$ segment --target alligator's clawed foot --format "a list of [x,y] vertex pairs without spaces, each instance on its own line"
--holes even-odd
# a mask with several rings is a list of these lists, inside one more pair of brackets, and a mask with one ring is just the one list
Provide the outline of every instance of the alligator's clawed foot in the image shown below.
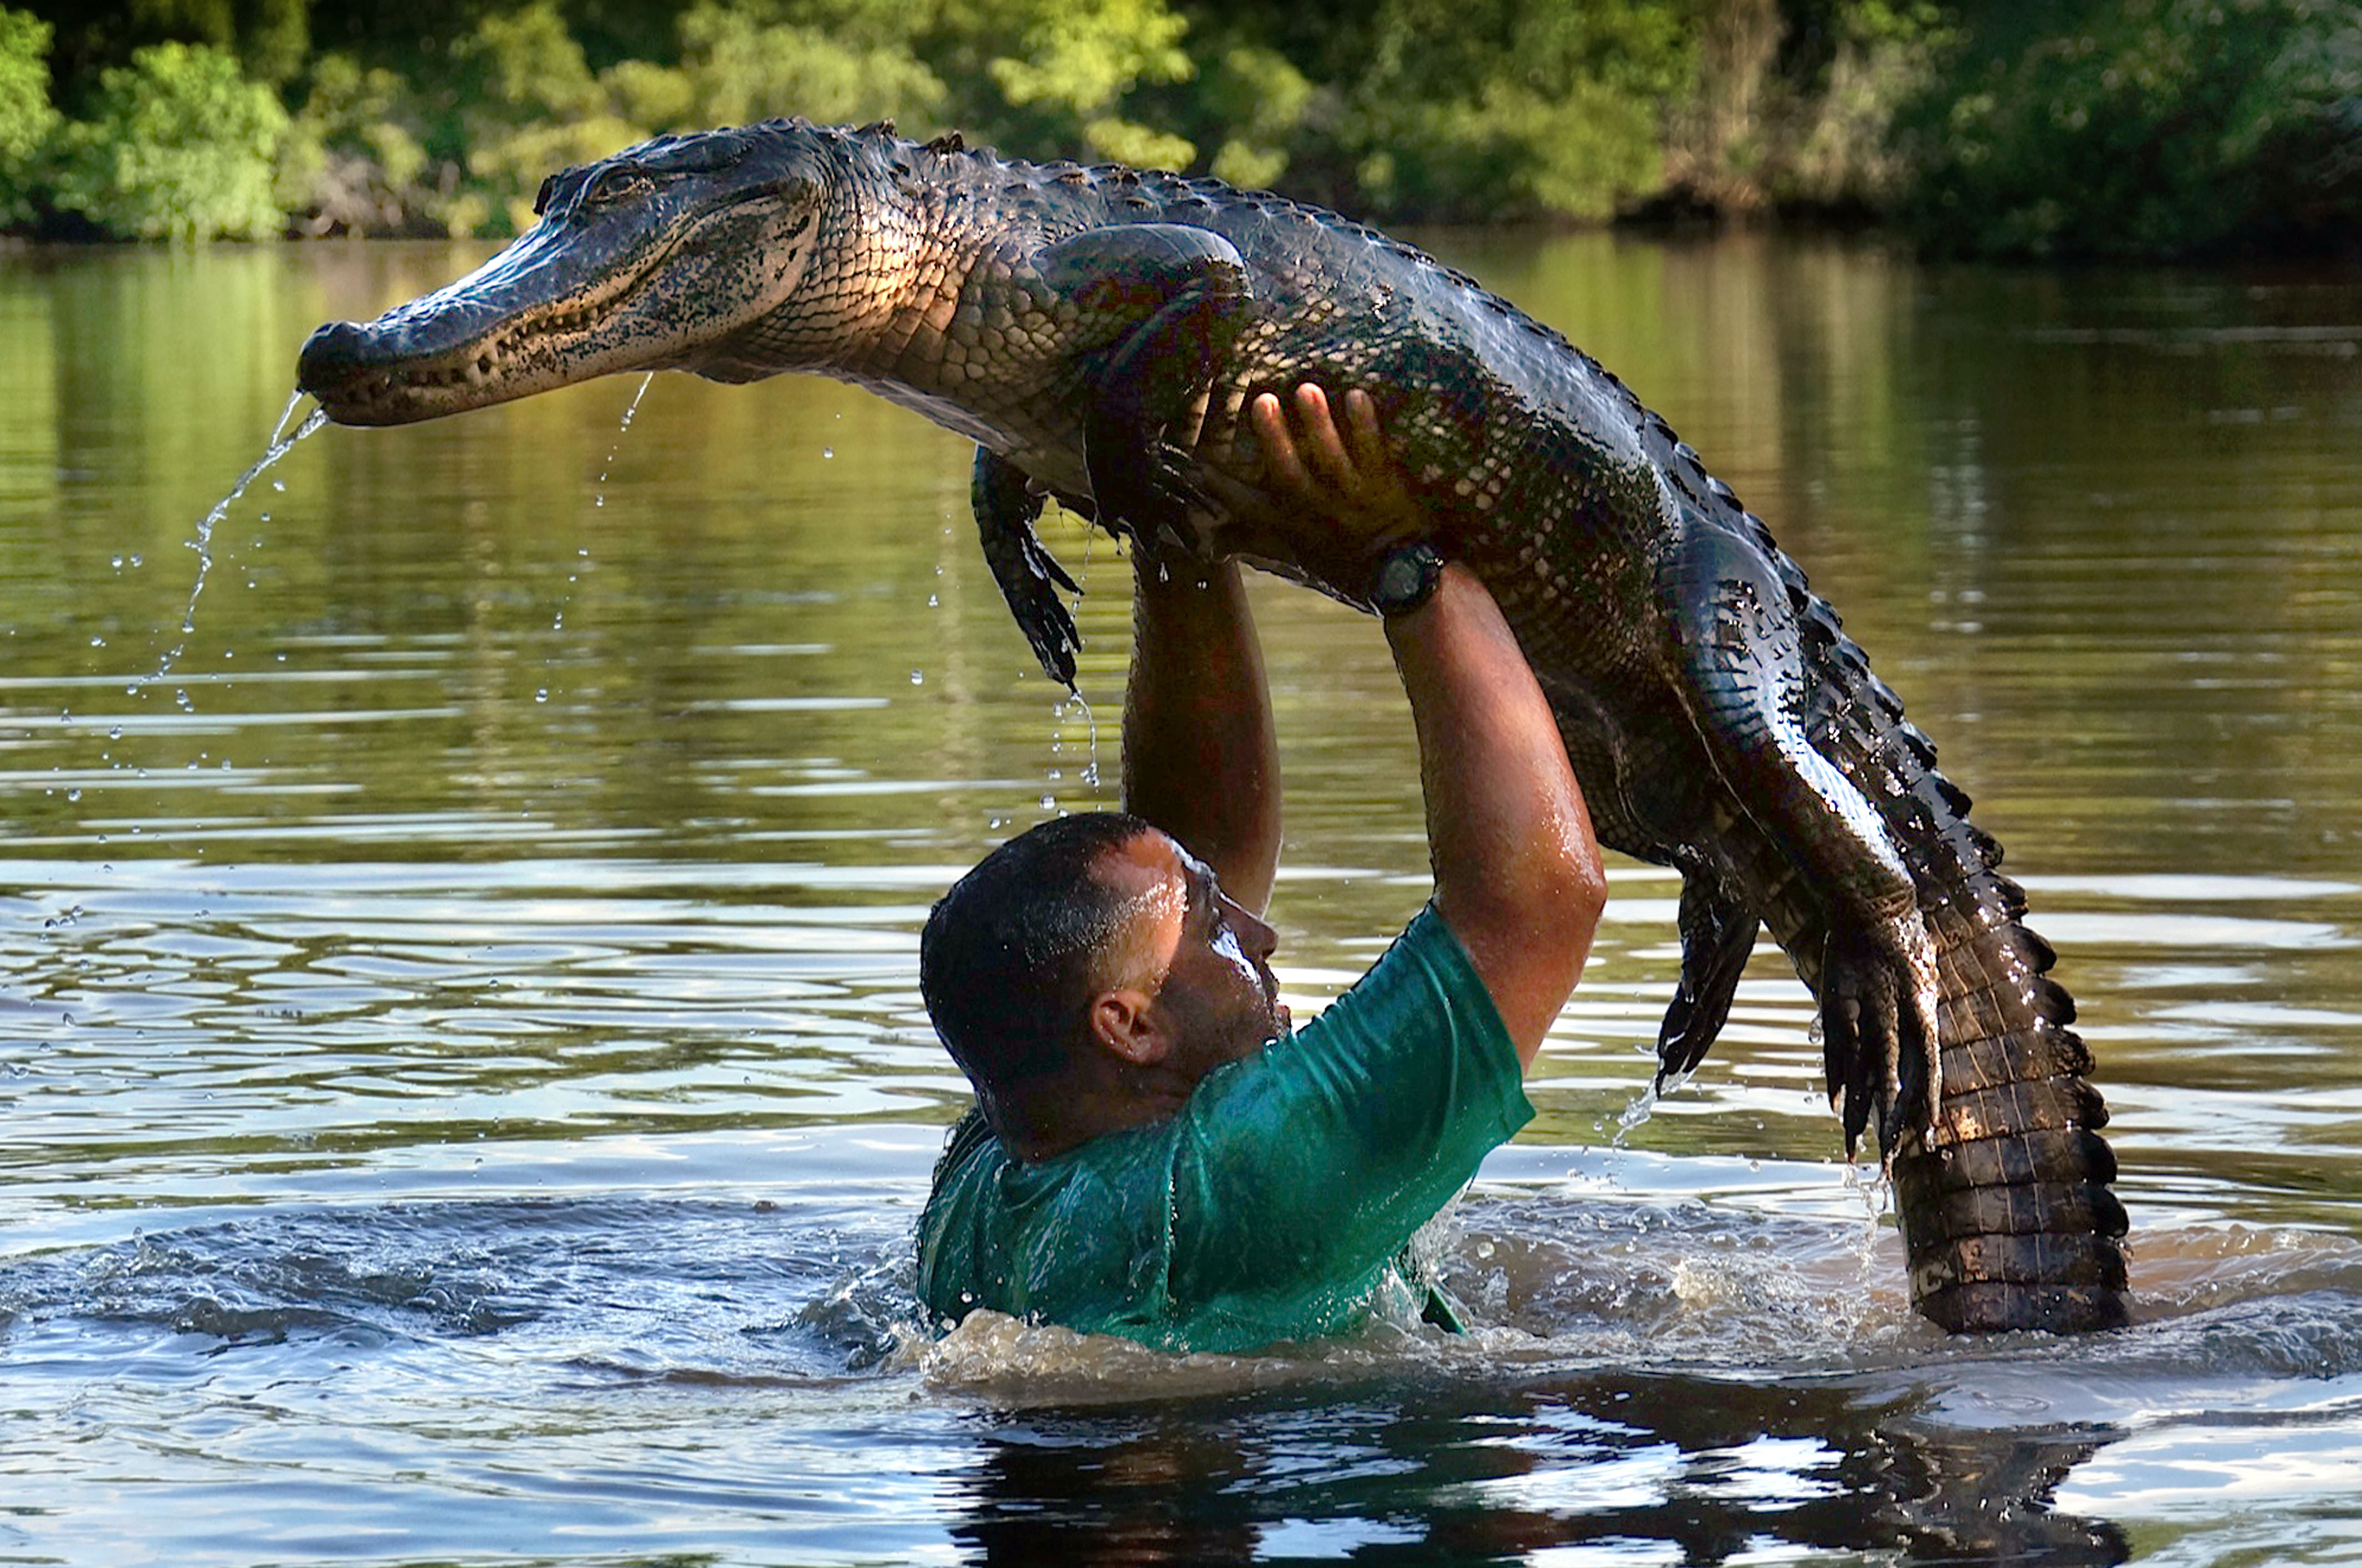
[[1190,454],[1161,438],[1103,462],[1096,447],[1086,454],[1099,519],[1112,529],[1120,525],[1144,545],[1161,542],[1194,550],[1199,543],[1190,514],[1212,513],[1213,504],[1188,477]]
[[1935,959],[1925,932],[1915,918],[1875,935],[1861,932],[1832,931],[1825,952],[1820,988],[1825,1068],[1833,1105],[1842,1117],[1848,1156],[1853,1154],[1875,1110],[1882,1155],[1892,1155],[1905,1129],[1927,1127],[1941,1092]]

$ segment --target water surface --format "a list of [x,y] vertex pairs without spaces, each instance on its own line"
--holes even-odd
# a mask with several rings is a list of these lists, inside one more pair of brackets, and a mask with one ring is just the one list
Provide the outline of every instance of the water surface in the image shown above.
[[[0,1562],[2330,1562],[2362,1559],[2362,278],[1927,271],[1865,247],[1438,235],[1436,248],[1595,352],[1667,416],[1805,564],[2009,848],[2099,1056],[2134,1222],[2135,1329],[2092,1341],[1947,1341],[1909,1315],[1874,1174],[1838,1164],[1803,988],[1767,946],[1698,1079],[1626,1132],[1677,961],[1670,876],[1622,862],[1595,963],[1535,1071],[1536,1121],[1429,1239],[1485,1325],[1459,1342],[1399,1327],[1262,1358],[1174,1358],[982,1319],[938,1342],[910,1300],[911,1227],[961,1088],[916,1003],[914,933],[929,900],[991,844],[1048,811],[1112,803],[1128,612],[1115,548],[1068,528],[1052,541],[1086,583],[1083,702],[1042,679],[976,555],[960,444],[851,390],[811,381],[714,387],[632,377],[401,431],[324,431],[254,485],[196,552],[195,525],[267,439],[313,325],[372,313],[464,271],[480,251],[395,246],[0,255]],[[1280,975],[1300,1014],[1349,982],[1422,898],[1425,856],[1407,719],[1375,627],[1283,584],[1260,591],[1288,787]]]

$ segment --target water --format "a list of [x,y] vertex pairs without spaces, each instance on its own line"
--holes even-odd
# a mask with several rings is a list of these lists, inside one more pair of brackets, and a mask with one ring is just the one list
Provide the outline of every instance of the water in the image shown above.
[[[0,256],[0,1562],[2335,1562],[2362,1561],[2362,281],[2353,276],[1931,271],[1860,247],[1448,235],[1438,246],[1626,374],[1803,558],[2010,849],[2100,1057],[2135,1226],[2136,1328],[2104,1340],[1948,1342],[1910,1317],[1874,1183],[1838,1164],[1802,988],[1767,951],[1697,1078],[1632,1118],[1676,959],[1670,877],[1622,863],[1594,966],[1534,1074],[1538,1119],[1428,1239],[1484,1325],[1460,1342],[1395,1329],[1265,1358],[1172,1358],[983,1320],[938,1343],[910,1301],[911,1226],[960,1090],[914,996],[915,926],[949,878],[1042,810],[1109,801],[1128,570],[1106,545],[1054,538],[1086,584],[1082,707],[1032,669],[974,548],[959,444],[839,386],[620,379],[429,426],[316,435],[215,521],[190,627],[198,523],[273,431],[304,335],[445,282],[480,253],[432,245]],[[1301,591],[1264,585],[1289,806],[1280,974],[1299,1014],[1351,979],[1419,899],[1424,860],[1408,724],[1375,630]]]

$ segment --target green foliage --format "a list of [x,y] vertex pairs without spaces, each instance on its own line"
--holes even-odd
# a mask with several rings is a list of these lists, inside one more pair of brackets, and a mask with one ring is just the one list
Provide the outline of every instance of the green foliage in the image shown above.
[[103,72],[94,117],[67,123],[54,139],[53,202],[115,235],[146,238],[258,237],[280,233],[285,222],[274,197],[274,171],[289,118],[270,89],[242,77],[236,57],[216,47],[166,43],[138,50],[130,66]]
[[1209,118],[1222,132],[1209,164],[1212,174],[1247,189],[1275,186],[1290,163],[1290,146],[1300,135],[1318,92],[1314,83],[1277,50],[1253,44],[1239,44],[1226,49],[1205,76],[1204,104]]
[[0,8],[0,224],[22,221],[30,212],[34,157],[47,142],[59,120],[49,98],[47,56],[52,31],[48,24],[26,13]]
[[544,176],[652,134],[795,114],[829,123],[892,118],[915,132],[953,127],[1020,157],[1112,159],[1269,185],[1375,219],[1597,221],[1645,210],[1741,215],[1770,208],[1893,215],[1937,248],[2007,256],[2161,256],[2288,246],[2352,247],[2362,226],[2362,10],[2348,0],[1369,0],[1360,7],[1242,0],[409,0],[399,11],[306,0],[0,0],[0,227],[77,214],[113,234],[514,233]]
[[2114,0],[2105,5],[1999,7],[1964,44],[1943,89],[1928,94],[1904,125],[1919,174],[1901,213],[1916,237],[1934,248],[1988,256],[2157,258],[2316,245],[2362,226],[2362,15],[2319,0]]
[[1190,81],[1197,67],[1183,45],[1189,23],[1160,0],[941,0],[933,19],[918,39],[920,50],[954,90],[950,112],[970,132],[1022,154],[1034,157],[1085,156],[1159,167],[1187,167],[1197,154],[1190,139],[1134,112],[1132,101],[1141,90]]
[[1678,94],[1694,74],[1695,41],[1681,7],[1650,0],[1606,0],[1592,5],[1532,5],[1515,0],[1383,0],[1369,21],[1370,66],[1352,87],[1339,140],[1358,161],[1359,183],[1379,210],[1409,216],[1603,217],[1655,188],[1661,152],[1659,105]]
[[1827,20],[1827,52],[1807,73],[1794,58],[1783,77],[1794,94],[1794,130],[1770,194],[1789,204],[1875,210],[1890,206],[1904,189],[1909,169],[1893,149],[1896,117],[1935,85],[1939,58],[1957,41],[1957,29],[1931,0],[1838,0]]
[[486,15],[451,50],[462,74],[461,116],[470,187],[449,204],[444,215],[451,233],[517,234],[534,225],[533,199],[545,177],[557,169],[596,160],[651,134],[649,127],[628,117],[627,89],[647,94],[651,84],[643,72],[595,74],[553,0],[534,0],[520,10]]
[[804,12],[805,20],[767,19],[744,7],[701,0],[681,18],[682,78],[691,96],[680,116],[658,121],[666,125],[730,125],[798,114],[823,122],[865,123],[885,117],[922,125],[940,114],[949,96],[945,84],[899,39],[879,40],[828,28],[816,6]]
[[410,88],[401,76],[382,67],[365,67],[348,54],[330,53],[314,62],[310,95],[294,118],[280,165],[277,196],[284,209],[303,215],[309,232],[400,234],[443,231],[433,209],[438,191],[425,180],[433,163],[420,139],[423,128],[409,113]]

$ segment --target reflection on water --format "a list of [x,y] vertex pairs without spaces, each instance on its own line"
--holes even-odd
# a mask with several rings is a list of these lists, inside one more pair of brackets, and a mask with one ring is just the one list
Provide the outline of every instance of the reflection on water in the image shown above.
[[[395,246],[0,257],[0,1436],[12,1478],[0,1554],[73,1561],[447,1560],[1714,1562],[2342,1560],[2362,1468],[2362,832],[2351,780],[2362,746],[2362,284],[2350,278],[1934,272],[1851,247],[1449,235],[1445,250],[1617,368],[1775,525],[2008,843],[2100,1059],[2135,1225],[2136,1328],[2108,1340],[1946,1342],[1912,1317],[1871,1175],[1838,1166],[1802,988],[1767,950],[1699,1078],[1626,1129],[1677,958],[1669,875],[1622,864],[1595,963],[1536,1070],[1537,1121],[1428,1242],[1485,1328],[1464,1342],[1403,1326],[1258,1358],[1172,1358],[985,1319],[938,1342],[910,1299],[910,1228],[960,1089],[916,1002],[914,929],[936,892],[1017,824],[1111,796],[1128,571],[1103,540],[1054,536],[1085,586],[1084,702],[1043,682],[976,557],[958,443],[833,384],[613,381],[436,425],[304,440],[196,543],[196,525],[272,431],[304,335],[465,271],[465,248]],[[1408,724],[1375,631],[1308,594],[1261,591],[1289,789],[1281,979],[1300,1010],[1356,975],[1420,897],[1425,862]]]

